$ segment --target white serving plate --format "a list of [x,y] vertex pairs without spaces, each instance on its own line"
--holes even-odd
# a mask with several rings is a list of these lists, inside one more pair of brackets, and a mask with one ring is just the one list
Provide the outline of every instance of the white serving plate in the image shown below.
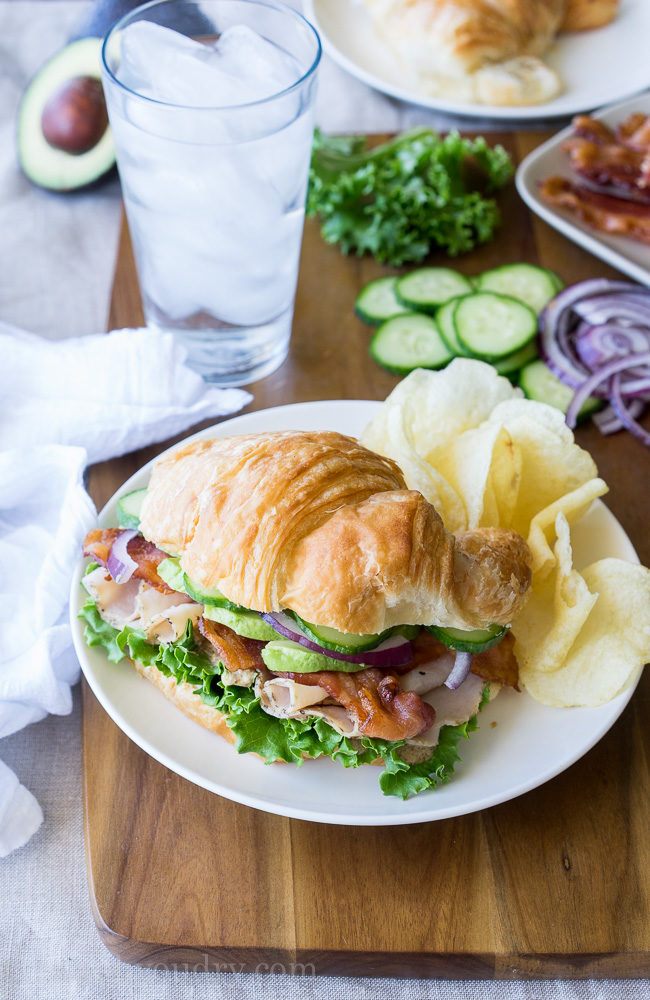
[[[550,206],[539,197],[538,184],[549,175],[557,175],[580,181],[579,177],[571,170],[567,154],[562,152],[561,145],[572,134],[572,128],[568,127],[531,152],[521,163],[516,174],[516,183],[519,193],[530,209],[552,226],[596,256],[645,285],[650,285],[650,246],[625,237],[601,233],[591,228],[567,211]],[[624,120],[631,112],[640,111],[650,115],[650,93],[646,93],[600,110],[593,115],[612,127]]]
[[[405,802],[382,795],[378,785],[379,768],[370,766],[347,770],[329,759],[308,761],[300,768],[289,764],[267,765],[251,755],[238,755],[230,744],[187,718],[126,662],[110,664],[101,648],[88,648],[83,639],[83,625],[77,615],[84,599],[80,582],[86,560],[80,560],[71,588],[71,620],[75,647],[86,679],[102,706],[127,736],[158,761],[194,783],[237,802],[280,815],[320,822],[351,825],[401,825],[462,815],[512,799],[559,774],[589,750],[611,728],[631,697],[633,686],[604,707],[593,709],[554,709],[536,703],[527,695],[505,690],[480,713],[480,729],[460,747],[463,759],[451,781],[437,790],[421,794]],[[330,429],[359,436],[381,404],[369,401],[321,401],[288,405],[243,415],[201,432],[196,437],[291,429]],[[581,567],[601,557],[612,556],[638,562],[634,549],[618,522],[602,503],[597,502],[573,531],[576,566]],[[116,500],[124,493],[148,485],[151,462],[129,479],[98,515],[100,527],[116,525]]]
[[457,115],[504,120],[543,119],[565,116],[592,109],[643,90],[650,86],[650,59],[647,54],[650,35],[650,2],[646,0],[622,0],[616,20],[602,29],[561,35],[543,59],[560,74],[565,90],[551,101],[536,105],[508,107],[462,102],[422,93],[415,77],[409,78],[407,68],[401,66],[387,44],[376,34],[369,15],[360,0],[304,0],[305,15],[319,31],[326,52],[348,72],[373,88],[408,102]]

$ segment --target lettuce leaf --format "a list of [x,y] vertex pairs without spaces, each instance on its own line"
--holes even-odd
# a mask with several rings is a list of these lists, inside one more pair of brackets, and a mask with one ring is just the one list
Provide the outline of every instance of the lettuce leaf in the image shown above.
[[[86,621],[84,635],[88,646],[102,646],[111,662],[118,663],[127,656],[148,666],[153,664],[166,676],[173,676],[178,683],[190,683],[202,701],[227,715],[227,724],[235,733],[237,753],[257,752],[268,764],[278,760],[302,765],[304,756],[312,758],[328,756],[345,767],[356,767],[381,759],[385,766],[378,779],[383,794],[399,796],[403,799],[448,780],[458,760],[457,743],[479,727],[475,716],[463,725],[442,727],[439,743],[429,760],[419,764],[406,764],[397,754],[404,741],[387,741],[365,737],[354,742],[338,733],[321,718],[298,719],[278,719],[264,712],[253,689],[221,683],[222,664],[215,665],[198,647],[194,637],[192,625],[188,622],[184,635],[173,643],[157,645],[148,642],[144,633],[128,626],[119,631],[103,621],[92,598],[88,598],[78,615]],[[488,699],[489,685],[485,685],[479,711]]]
[[[461,738],[467,738],[478,729],[478,713],[464,723],[454,726],[443,726],[440,731],[439,740],[430,758],[420,763],[407,765],[400,759],[387,758],[385,769],[379,778],[379,784],[384,794],[398,796],[404,800],[421,792],[447,782],[453,773],[456,765],[461,759],[457,748]],[[485,684],[477,712],[480,712],[489,700],[489,684]]]
[[513,170],[509,156],[501,146],[489,147],[484,138],[466,139],[454,131],[443,138],[425,127],[408,131],[380,146],[368,149],[365,136],[331,137],[315,131],[307,201],[307,214],[320,218],[322,235],[327,242],[339,244],[343,253],[372,254],[378,261],[396,266],[421,261],[436,248],[444,249],[451,257],[466,252],[492,238],[499,220],[496,202],[486,195],[503,186],[512,178]]

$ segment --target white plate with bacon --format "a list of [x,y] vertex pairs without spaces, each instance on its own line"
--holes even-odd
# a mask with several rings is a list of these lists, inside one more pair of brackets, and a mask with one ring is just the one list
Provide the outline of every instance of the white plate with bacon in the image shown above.
[[592,116],[580,116],[568,127],[530,153],[519,166],[516,177],[517,190],[528,206],[545,221],[593,254],[643,284],[650,285],[650,92],[600,110]]
[[[267,766],[251,754],[238,755],[230,744],[184,715],[126,662],[110,663],[103,649],[85,645],[82,622],[77,616],[85,598],[80,582],[88,560],[80,560],[71,590],[71,619],[76,650],[86,679],[101,704],[118,726],[147,753],[186,779],[237,802],[277,814],[313,821],[352,825],[400,825],[457,816],[498,804],[533,789],[566,769],[592,747],[616,721],[633,693],[634,683],[608,703],[595,708],[557,709],[533,700],[529,695],[506,688],[480,712],[480,729],[459,747],[462,758],[450,783],[407,800],[383,796],[378,785],[378,767],[366,766],[347,770],[329,759],[307,760],[302,767],[287,764]],[[382,405],[371,401],[321,401],[283,406],[240,416],[195,435],[216,437],[273,430],[335,430],[358,437]],[[572,538],[577,568],[607,555],[637,563],[633,547],[617,520],[598,500],[574,527]],[[117,524],[116,501],[126,493],[147,486],[153,462],[148,464],[123,485],[98,516],[100,529]]]

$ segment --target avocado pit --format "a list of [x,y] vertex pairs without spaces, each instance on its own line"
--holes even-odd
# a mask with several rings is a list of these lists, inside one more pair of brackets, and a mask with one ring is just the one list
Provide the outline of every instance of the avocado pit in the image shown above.
[[99,79],[87,75],[77,77],[66,82],[46,103],[42,113],[41,125],[44,137],[50,146],[73,155],[80,155],[89,151],[100,141],[108,125],[108,118],[102,85]]

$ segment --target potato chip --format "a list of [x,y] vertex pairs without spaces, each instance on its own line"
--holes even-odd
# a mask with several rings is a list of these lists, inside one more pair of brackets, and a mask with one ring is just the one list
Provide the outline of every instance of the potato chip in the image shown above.
[[562,413],[552,407],[526,400],[513,399],[498,404],[488,418],[489,423],[505,428],[521,453],[521,481],[511,523],[502,523],[501,527],[510,527],[527,537],[531,521],[543,509],[597,476],[597,467],[589,454],[575,443],[571,430],[566,426]]
[[387,398],[379,413],[366,430],[361,443],[373,448],[372,440],[386,438],[383,428],[387,413],[394,407],[402,411],[405,423],[411,434],[413,446],[425,460],[430,460],[435,453],[439,444],[443,447],[465,431],[481,424],[500,401],[522,398],[522,391],[513,387],[507,379],[498,375],[491,365],[470,359],[456,358],[443,371],[415,370],[399,383]]
[[[466,525],[470,530],[479,526],[499,526],[503,503],[515,505],[518,488],[518,454],[509,435],[504,429],[484,422],[478,427],[466,431],[437,451],[435,467],[444,477],[464,503],[466,514]],[[504,492],[504,481],[508,488]]]
[[527,540],[532,556],[532,570],[538,582],[545,577],[555,564],[555,557],[551,547],[556,535],[554,531],[557,515],[561,512],[570,524],[576,523],[587,511],[594,500],[608,491],[607,484],[601,478],[594,478],[562,497],[539,512],[532,520]]
[[529,677],[538,673],[551,673],[561,668],[597,600],[597,595],[591,592],[581,575],[574,569],[569,524],[564,514],[559,512],[555,521],[556,542],[554,548],[555,568],[542,580],[533,578],[532,590],[528,601],[511,626],[515,641],[515,655],[519,664],[521,681],[525,685]]
[[522,464],[521,451],[504,428],[501,429],[493,451],[482,516],[479,527],[511,525],[519,492]]
[[599,706],[613,699],[635,681],[644,664],[650,660],[650,569],[610,557],[593,564],[585,569],[582,574],[585,584],[598,598],[562,667],[552,673],[527,669],[520,672],[520,678],[525,688],[538,702],[559,707]]

